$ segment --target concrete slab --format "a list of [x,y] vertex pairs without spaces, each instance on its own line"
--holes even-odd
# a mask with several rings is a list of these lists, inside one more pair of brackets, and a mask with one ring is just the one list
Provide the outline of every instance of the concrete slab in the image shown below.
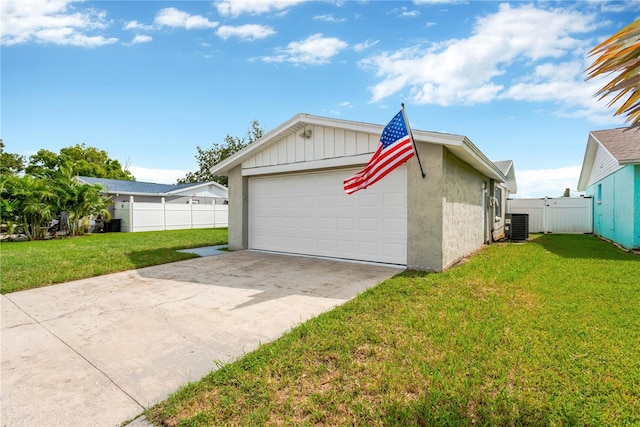
[[163,399],[181,385],[201,378],[216,367],[216,361],[225,362],[236,358],[280,336],[294,326],[342,303],[368,288],[401,271],[394,267],[359,264],[247,251],[239,251],[87,279],[5,295],[1,299],[2,322],[1,387],[0,398],[2,425],[117,425],[136,416],[145,408]]

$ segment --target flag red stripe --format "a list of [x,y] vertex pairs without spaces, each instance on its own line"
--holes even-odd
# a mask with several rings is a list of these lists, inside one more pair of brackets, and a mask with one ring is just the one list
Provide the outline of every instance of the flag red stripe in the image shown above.
[[412,145],[407,145],[403,147],[399,147],[393,152],[385,153],[385,156],[381,156],[376,164],[371,164],[370,167],[365,170],[360,172],[349,179],[345,180],[345,187],[351,187],[357,185],[363,182],[367,182],[370,186],[372,184],[371,180],[375,178],[375,176],[386,169],[390,166],[394,167],[404,162],[414,155]]
[[370,161],[363,170],[344,181],[344,190],[349,194],[372,185],[384,177],[397,167],[408,160],[415,154],[413,148],[411,138],[407,137],[403,140],[398,141],[383,151],[381,143]]
[[403,163],[413,156],[414,154],[412,145],[409,144],[403,147],[399,147],[395,150],[380,158],[376,164],[372,164],[368,169],[355,175],[344,182],[346,192],[351,192],[348,190],[357,188],[361,189],[373,184],[383,177],[396,167]]
[[386,159],[393,156],[396,153],[400,151],[406,151],[407,147],[412,150],[413,149],[410,138],[405,139],[407,140],[402,140],[390,147],[385,150],[382,149],[382,145],[380,144],[377,150],[365,168],[350,178],[346,179],[345,182],[346,183],[352,180],[356,180],[365,176],[370,173],[370,171],[376,168],[378,164],[382,162]]
[[383,169],[377,171],[375,175],[372,174],[368,179],[355,182],[345,185],[345,191],[350,194],[361,189],[364,189],[374,184],[383,178],[397,167],[411,158],[415,154],[412,152],[404,154],[405,156],[399,158],[398,161],[392,163]]

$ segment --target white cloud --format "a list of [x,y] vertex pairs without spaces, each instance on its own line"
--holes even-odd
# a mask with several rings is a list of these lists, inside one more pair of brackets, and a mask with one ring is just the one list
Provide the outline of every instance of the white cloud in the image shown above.
[[347,18],[337,18],[335,17],[331,14],[325,14],[321,15],[318,15],[313,17],[314,20],[319,21],[334,23],[340,23],[347,22]]
[[172,7],[162,9],[157,13],[154,21],[155,25],[179,28],[184,28],[188,30],[195,29],[208,29],[218,27],[218,22],[211,21],[201,15],[191,15],[185,12]]
[[557,104],[556,115],[563,117],[582,117],[589,118],[593,123],[606,124],[622,123],[622,119],[613,117],[612,111],[606,107],[606,102],[600,101],[594,95],[605,83],[606,77],[601,77],[586,81],[582,71],[586,68],[585,62],[575,60],[555,64],[547,63],[536,66],[532,73],[523,77],[520,81],[513,84],[498,97],[502,99],[510,99],[519,101],[552,102]]
[[398,16],[401,17],[416,17],[420,15],[420,12],[417,10],[410,10],[405,6],[402,7],[393,9],[393,10],[388,13],[393,14]]
[[262,60],[266,62],[287,62],[302,65],[320,65],[329,63],[331,58],[338,54],[341,50],[347,47],[347,43],[337,38],[329,37],[324,37],[319,33],[313,35],[302,41],[290,42],[286,48],[280,48],[275,56],[271,56],[263,57]]
[[512,197],[525,198],[541,198],[546,196],[553,197],[557,197],[562,196],[566,188],[571,188],[574,197],[575,195],[581,169],[581,166],[568,166],[552,169],[526,170],[517,170],[516,175],[518,189],[518,193]]
[[466,0],[414,0],[414,4],[419,5],[436,5],[455,4],[466,3]]
[[213,3],[221,16],[227,16],[236,17],[245,13],[250,14],[260,14],[275,11],[281,11],[289,7],[305,1],[306,0],[224,0]]
[[[378,55],[360,61],[363,67],[374,71],[381,81],[370,88],[374,103],[403,90],[408,90],[413,102],[420,104],[454,105],[459,104],[470,105],[500,99],[554,102],[559,106],[558,114],[569,115],[582,114],[595,120],[603,116],[604,108],[593,100],[597,81],[585,83],[583,72],[587,47],[586,42],[574,36],[588,33],[597,27],[597,15],[568,9],[542,9],[529,4],[515,7],[503,3],[497,12],[477,19],[470,37],[463,39],[452,39],[425,47],[420,45]],[[515,79],[516,71],[521,77]]]
[[369,48],[379,43],[379,40],[372,41],[368,40],[365,41],[365,42],[354,45],[354,49],[356,52],[360,52]]
[[130,165],[129,170],[136,179],[137,181],[144,182],[149,182],[161,184],[175,184],[178,179],[184,178],[189,171],[172,169],[163,169],[149,168]]
[[154,39],[150,36],[146,35],[137,35],[132,39],[131,44],[134,45],[132,44],[137,44],[150,42]]
[[48,43],[86,47],[95,47],[115,43],[119,39],[98,34],[90,33],[106,29],[108,25],[105,12],[91,8],[76,11],[72,4],[74,0],[3,0],[0,4],[0,12],[2,33],[1,43],[5,45],[13,45],[31,42]]
[[154,29],[155,28],[151,25],[142,24],[135,20],[134,20],[127,22],[123,28],[123,29],[128,30],[144,30],[149,31]]
[[231,37],[237,37],[243,40],[250,40],[263,39],[269,36],[276,34],[276,31],[272,28],[267,26],[252,24],[245,24],[247,25],[235,26],[222,26],[217,30],[216,34],[220,37],[225,40]]

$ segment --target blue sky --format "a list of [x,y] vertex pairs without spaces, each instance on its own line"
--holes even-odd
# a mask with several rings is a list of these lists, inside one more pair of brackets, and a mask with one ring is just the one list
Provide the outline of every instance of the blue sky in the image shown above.
[[129,168],[139,181],[171,183],[197,168],[196,147],[208,148],[228,135],[243,136],[254,118],[268,132],[299,112],[386,125],[404,101],[411,128],[465,135],[492,160],[513,159],[519,186],[517,197],[560,196],[567,186],[575,191],[589,131],[622,126],[625,120],[613,117],[613,109],[592,96],[606,81],[585,81],[584,69],[589,65],[588,50],[640,16],[640,2],[595,1],[523,2],[420,0],[410,1],[249,1],[120,1],[2,0],[1,4],[1,105],[1,135],[7,151],[27,156],[42,148],[57,152],[64,147],[82,143],[105,150]]

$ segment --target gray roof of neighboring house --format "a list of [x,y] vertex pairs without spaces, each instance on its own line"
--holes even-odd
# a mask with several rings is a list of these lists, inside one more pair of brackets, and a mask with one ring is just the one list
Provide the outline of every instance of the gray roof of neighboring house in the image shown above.
[[640,128],[632,128],[624,127],[605,130],[593,131],[591,133],[595,139],[607,149],[616,159],[621,164],[631,164],[640,163]]
[[512,160],[506,160],[504,161],[493,161],[494,165],[507,177],[507,183],[509,190],[512,194],[517,194],[517,184],[515,174],[515,170],[514,165]]
[[513,165],[513,161],[509,160],[505,160],[507,161],[494,161],[493,163],[500,169],[502,173],[506,175],[509,170]]
[[145,182],[120,180],[90,177],[78,176],[80,180],[89,184],[100,184],[110,193],[133,194],[157,194],[159,195],[172,193],[173,192],[191,187],[201,186],[208,183],[169,184],[161,184]]

